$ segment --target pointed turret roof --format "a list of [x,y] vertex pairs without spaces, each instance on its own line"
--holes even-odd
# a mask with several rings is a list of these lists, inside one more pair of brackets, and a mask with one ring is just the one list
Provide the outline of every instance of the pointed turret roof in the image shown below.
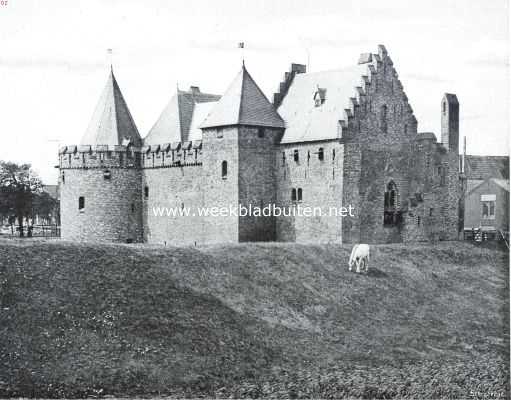
[[250,75],[244,65],[241,70],[229,87],[226,92],[215,106],[202,124],[200,128],[207,128],[234,125],[245,125],[284,128],[285,124],[283,120]]
[[142,142],[141,138],[116,80],[112,68],[111,70],[106,85],[102,93],[86,132],[82,138],[81,145],[125,145],[130,143],[136,146],[140,146]]

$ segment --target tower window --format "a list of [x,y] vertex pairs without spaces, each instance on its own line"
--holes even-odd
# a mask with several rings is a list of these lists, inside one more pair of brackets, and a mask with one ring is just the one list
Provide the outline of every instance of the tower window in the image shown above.
[[446,112],[446,104],[445,100],[442,104],[442,112],[445,116]]
[[257,131],[258,137],[260,138],[264,138],[265,134],[265,129],[261,127],[259,127]]
[[295,188],[293,188],[291,192],[291,199],[293,202],[297,200],[297,192]]
[[134,213],[135,211],[135,204],[133,203],[131,203],[131,212]]
[[295,149],[293,154],[294,160],[295,162],[299,162],[299,150]]
[[408,132],[408,126],[406,123],[404,126],[404,133],[407,134]]
[[384,105],[381,107],[380,114],[380,126],[381,130],[383,133],[387,133],[387,107],[388,106]]
[[61,178],[62,183],[64,184],[65,182],[65,173],[66,172],[62,171]]
[[146,186],[144,188],[144,197],[146,200],[149,196],[149,188],[150,187]]
[[222,177],[222,179],[227,179],[228,167],[227,161],[222,161],[221,171]]
[[393,181],[390,181],[387,186],[384,196],[384,226],[394,226],[398,225],[400,218],[400,213],[398,210],[398,194],[397,187]]
[[420,226],[421,224],[421,217],[419,216],[417,216],[417,226]]
[[324,160],[324,150],[323,148],[319,148],[318,153],[318,158],[321,162],[322,161]]
[[300,188],[298,188],[297,193],[297,197],[298,201],[302,201],[302,189]]
[[82,196],[80,196],[78,200],[78,210],[81,212],[83,212],[85,207],[85,198]]

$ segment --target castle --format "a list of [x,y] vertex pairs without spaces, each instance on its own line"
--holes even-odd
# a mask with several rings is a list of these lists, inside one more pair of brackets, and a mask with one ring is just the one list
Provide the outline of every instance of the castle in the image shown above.
[[[225,242],[270,241],[352,243],[356,242],[377,243],[456,239],[460,228],[459,203],[461,193],[458,152],[459,130],[459,104],[455,95],[446,93],[441,102],[441,142],[430,132],[418,133],[416,119],[392,61],[383,45],[378,45],[378,53],[364,53],[353,67],[324,72],[306,73],[306,65],[292,64],[270,103],[244,66],[222,96],[203,93],[193,85],[188,92],[178,89],[145,139],[141,138],[112,71],[81,144],[61,147],[59,157],[62,238],[71,240],[163,243],[185,245]],[[201,207],[264,206],[268,203],[284,208],[303,207],[352,207],[353,216],[331,215],[241,216],[155,215],[154,207],[197,209]]]

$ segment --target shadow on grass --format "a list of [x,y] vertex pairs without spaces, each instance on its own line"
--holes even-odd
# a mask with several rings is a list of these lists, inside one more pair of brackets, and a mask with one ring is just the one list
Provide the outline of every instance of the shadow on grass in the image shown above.
[[387,273],[384,272],[376,268],[369,268],[367,275],[371,277],[379,278],[383,278],[388,276]]

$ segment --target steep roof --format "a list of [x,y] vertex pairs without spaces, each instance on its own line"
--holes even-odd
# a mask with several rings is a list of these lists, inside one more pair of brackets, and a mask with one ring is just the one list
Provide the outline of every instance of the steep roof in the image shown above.
[[126,103],[114,75],[113,70],[111,70],[107,81],[88,127],[81,141],[81,145],[119,145],[126,144],[128,141],[137,146],[141,145],[142,140]]
[[189,91],[179,91],[173,96],[144,140],[144,144],[157,144],[173,142],[181,142],[193,140],[200,140],[202,134],[197,134],[199,124],[203,122],[205,117],[204,110],[210,110],[215,103],[219,100],[221,96],[212,94],[202,93],[198,87],[191,87]]
[[[474,180],[468,181],[469,185],[467,188],[467,193],[470,194],[484,184],[489,183],[493,183],[508,192],[510,191],[509,182],[509,180],[501,179],[489,178],[485,180]],[[470,184],[471,182],[472,184],[471,186]]]
[[225,93],[211,111],[204,122],[202,123],[201,128],[206,128],[235,125],[246,125],[284,128],[285,125],[283,120],[250,75],[243,64],[242,69],[231,84]]
[[[297,74],[292,83],[278,110],[286,123],[286,130],[280,143],[288,143],[304,141],[311,141],[337,138],[339,120],[343,119],[344,109],[349,108],[350,97],[354,96],[356,92],[355,88],[361,84],[363,75],[367,75],[367,64],[359,64],[345,68],[331,71]],[[319,94],[324,96],[324,103],[317,107],[314,101],[314,96],[320,90]]]
[[471,180],[475,179],[482,180],[489,178],[505,179],[509,179],[509,156],[481,156],[467,155],[465,158],[465,174],[467,179]]

